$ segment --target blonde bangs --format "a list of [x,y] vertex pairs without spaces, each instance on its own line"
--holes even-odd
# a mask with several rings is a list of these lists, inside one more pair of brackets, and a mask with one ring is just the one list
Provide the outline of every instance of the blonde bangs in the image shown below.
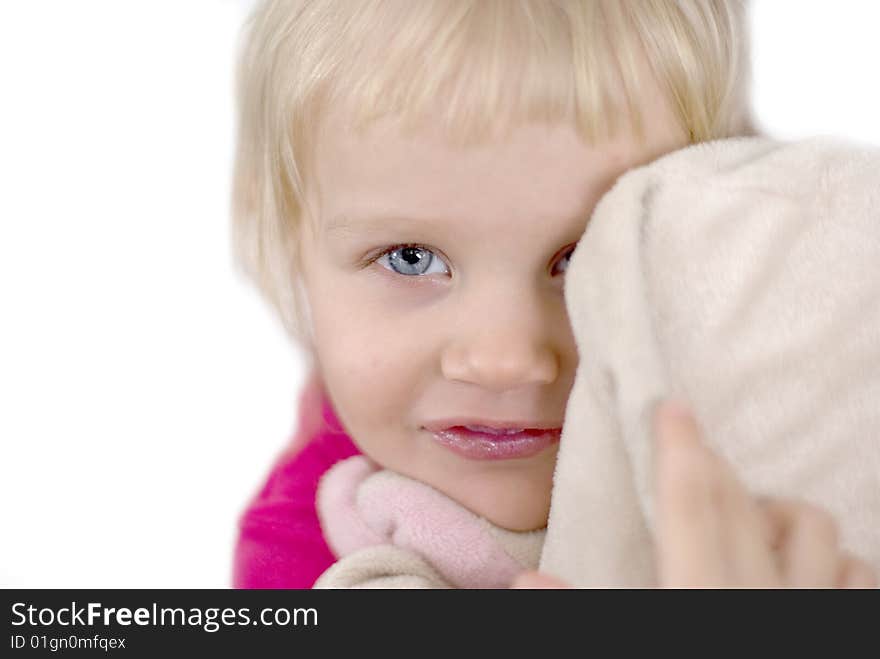
[[[451,139],[462,144],[503,137],[510,129],[527,122],[573,121],[588,142],[610,138],[621,129],[641,129],[645,83],[657,84],[692,141],[701,141],[737,131],[736,118],[725,114],[747,77],[741,3],[734,1],[628,0],[449,0],[429,3],[406,0],[365,0],[346,8],[345,20],[321,49],[326,68],[317,76],[300,116],[322,116],[329,103],[350,108],[354,126],[363,127],[381,116],[397,116],[405,126],[415,127],[426,122],[445,127]],[[340,19],[338,11],[331,11],[328,20]]]
[[[467,144],[501,137],[514,126],[525,122],[571,120],[575,115],[577,93],[572,74],[573,30],[566,12],[553,2],[509,2],[490,0],[480,2],[411,3],[409,11],[395,12],[395,19],[381,28],[394,36],[388,43],[374,39],[355,61],[345,63],[334,83],[333,98],[351,108],[356,125],[362,127],[381,116],[399,116],[404,126],[414,128],[426,122],[443,127],[452,141]],[[365,23],[376,21],[387,3],[369,2],[362,13]],[[589,94],[592,105],[602,105],[604,94]],[[591,114],[607,115],[597,107]]]

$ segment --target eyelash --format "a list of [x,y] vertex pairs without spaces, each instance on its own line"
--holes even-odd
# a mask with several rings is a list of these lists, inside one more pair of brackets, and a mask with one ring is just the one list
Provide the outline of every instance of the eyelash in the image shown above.
[[560,254],[560,258],[555,260],[554,263],[555,264],[562,260],[561,259],[565,257],[566,254],[569,254],[569,262],[577,246],[575,242],[575,244],[567,246],[562,250]]
[[[378,262],[382,258],[398,250],[413,248],[424,250],[443,262],[447,269],[451,269],[443,257],[439,255],[437,251],[422,244],[416,243],[402,243],[389,246],[373,257],[368,258],[367,265]],[[561,250],[560,255],[561,258],[554,261],[554,265],[560,261],[565,255],[570,253],[569,260],[573,254],[577,244],[567,246]],[[387,269],[393,273],[406,278],[417,278],[425,275],[405,275],[383,265]]]

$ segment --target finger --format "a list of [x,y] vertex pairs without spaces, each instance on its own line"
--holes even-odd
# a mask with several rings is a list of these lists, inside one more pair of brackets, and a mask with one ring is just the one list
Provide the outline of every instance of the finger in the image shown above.
[[549,575],[535,571],[528,571],[522,573],[515,578],[511,588],[514,589],[561,589],[572,588],[569,584]]
[[659,404],[655,417],[656,533],[659,585],[667,587],[716,587],[724,584],[727,578],[724,561],[725,550],[722,543],[717,495],[714,489],[717,484],[716,466],[700,440],[696,421],[685,407],[675,401]]
[[841,560],[839,566],[837,586],[841,588],[878,588],[878,580],[876,572],[865,562],[850,554],[845,554]]
[[772,526],[755,497],[746,488],[736,475],[733,469],[721,456],[715,455],[718,482],[717,486],[723,541],[727,551],[726,558],[733,585],[748,587],[775,587],[781,585],[782,578],[772,544],[773,537]]
[[775,497],[757,496],[756,502],[764,517],[768,545],[775,551],[779,550],[788,537],[792,520],[792,508],[797,505],[794,501]]
[[765,502],[764,507],[774,526],[774,543],[777,547],[784,583],[791,587],[834,587],[838,582],[842,554],[838,544],[838,533],[836,523],[827,512],[815,506],[797,501],[778,500]]

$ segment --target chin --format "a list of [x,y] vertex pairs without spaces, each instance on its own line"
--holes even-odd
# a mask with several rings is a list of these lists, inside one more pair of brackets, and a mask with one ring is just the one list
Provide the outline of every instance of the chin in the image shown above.
[[496,505],[472,507],[471,510],[482,516],[494,525],[510,531],[523,532],[532,531],[544,528],[547,524],[549,512],[549,505],[535,506],[534,502],[528,502],[532,505],[527,504],[518,506],[514,501],[514,505],[500,507]]

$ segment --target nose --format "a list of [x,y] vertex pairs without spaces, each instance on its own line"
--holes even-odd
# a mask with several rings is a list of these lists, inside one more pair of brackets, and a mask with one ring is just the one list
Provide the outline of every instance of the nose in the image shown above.
[[548,384],[555,382],[560,374],[560,357],[548,327],[550,318],[523,318],[521,314],[516,321],[510,318],[518,314],[484,313],[459,325],[453,338],[444,349],[441,359],[441,369],[444,377],[449,380],[473,384],[489,390],[502,391],[528,386]]

